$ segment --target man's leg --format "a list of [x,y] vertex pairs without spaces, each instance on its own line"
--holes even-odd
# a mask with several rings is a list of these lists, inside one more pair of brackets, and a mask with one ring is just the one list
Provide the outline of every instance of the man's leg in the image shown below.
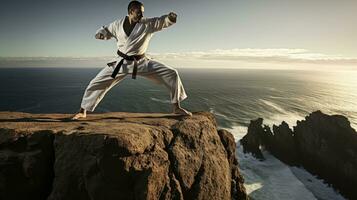
[[148,60],[147,72],[138,72],[138,76],[139,75],[143,76],[158,83],[163,84],[170,90],[170,97],[173,108],[173,112],[177,114],[188,115],[192,116],[192,113],[184,109],[180,106],[180,102],[187,98],[187,96],[179,75],[176,69],[175,69],[157,61],[153,60]]
[[121,73],[117,74],[116,78],[114,80],[111,76],[112,72],[113,72],[113,68],[109,67],[104,67],[96,76],[96,77],[91,80],[86,89],[83,96],[80,109],[79,112],[72,117],[73,120],[86,117],[86,111],[91,111],[92,113],[105,95],[110,89],[122,80],[123,80],[126,75],[127,74]]

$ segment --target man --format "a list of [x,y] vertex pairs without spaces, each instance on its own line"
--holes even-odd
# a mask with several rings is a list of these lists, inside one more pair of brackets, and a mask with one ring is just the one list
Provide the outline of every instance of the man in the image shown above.
[[138,75],[145,77],[158,83],[163,84],[170,90],[170,96],[173,109],[173,113],[183,115],[191,116],[193,114],[180,106],[180,102],[187,97],[177,70],[151,59],[145,57],[145,53],[148,47],[149,41],[154,33],[172,25],[176,22],[177,15],[171,11],[169,14],[154,18],[143,18],[144,8],[143,4],[138,1],[131,1],[128,6],[128,14],[125,18],[114,21],[107,27],[103,27],[96,32],[95,39],[108,40],[112,38],[116,39],[118,49],[117,54],[120,56],[110,63],[97,74],[95,78],[91,80],[84,93],[79,112],[72,117],[73,120],[86,117],[86,112],[89,111],[93,112],[106,93],[115,85],[124,79],[127,74],[131,74],[133,79]]

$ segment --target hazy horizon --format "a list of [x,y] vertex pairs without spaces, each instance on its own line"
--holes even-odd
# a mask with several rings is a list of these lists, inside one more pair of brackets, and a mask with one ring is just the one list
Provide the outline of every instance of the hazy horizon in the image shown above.
[[[147,56],[170,65],[176,68],[204,68],[257,69],[285,69],[308,70],[357,70],[357,58],[352,58],[344,57],[337,55],[327,55],[313,52],[303,49],[225,49],[215,49],[217,50],[173,53],[148,53]],[[0,68],[15,67],[100,67],[104,67],[106,63],[117,56],[113,55],[112,56],[84,57],[4,57],[0,57]]]

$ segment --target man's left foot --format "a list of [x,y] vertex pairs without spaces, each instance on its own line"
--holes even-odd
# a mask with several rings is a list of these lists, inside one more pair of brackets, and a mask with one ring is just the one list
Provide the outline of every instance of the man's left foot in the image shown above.
[[178,108],[174,108],[174,111],[172,111],[176,114],[188,116],[192,116],[192,113],[180,107]]
[[70,118],[72,119],[70,120],[78,120],[82,118],[86,118],[86,113],[79,112]]

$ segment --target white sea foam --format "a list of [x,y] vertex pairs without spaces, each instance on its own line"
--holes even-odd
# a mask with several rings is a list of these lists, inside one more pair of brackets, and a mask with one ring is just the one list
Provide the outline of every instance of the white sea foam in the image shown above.
[[267,87],[268,90],[273,91],[280,91],[278,89],[271,87]]
[[250,154],[244,154],[242,146],[238,141],[247,133],[247,127],[241,126],[236,126],[231,129],[227,129],[233,134],[237,144],[236,155],[238,158],[241,172],[245,180],[245,187],[248,194],[252,199],[259,200],[275,200],[279,199],[300,200],[302,199],[307,200],[319,199],[330,200],[343,200],[344,198],[325,184],[303,169],[290,167],[281,162],[269,153],[264,150],[263,154],[266,160],[262,161],[258,160]]
[[272,102],[267,100],[261,99],[260,100],[260,101],[269,106],[273,108],[277,111],[282,112],[280,113],[284,113],[286,112],[283,108]]
[[288,97],[284,96],[267,96],[271,99],[278,99],[291,100],[298,101],[302,101],[304,100],[297,97],[296,97],[286,96]]
[[217,116],[219,116],[229,121],[233,121],[235,120],[221,113],[216,111],[214,108],[210,107],[209,110],[209,112]]
[[345,200],[345,198],[326,184],[322,179],[319,179],[308,172],[305,169],[296,167],[290,167],[290,169],[293,173],[305,186],[308,189],[319,199],[328,200]]
[[247,134],[248,127],[244,126],[235,126],[229,129],[225,128],[226,129],[230,131],[233,135],[235,139],[236,144],[242,137],[243,139],[243,136]]
[[167,104],[170,103],[172,103],[168,100],[159,99],[151,97],[150,99],[157,102],[163,103]]
[[278,125],[283,121],[287,122],[289,125],[291,127],[296,125],[297,120],[301,120],[304,119],[304,115],[303,117],[300,113],[292,112],[286,110],[274,102],[263,99],[258,99],[263,103],[267,106],[274,109],[274,112],[270,115],[262,117],[264,118],[264,119],[263,123],[271,127],[272,127],[273,124]]
[[283,121],[284,121],[289,124],[290,128],[293,126],[296,126],[297,121],[300,120],[304,119],[305,118],[297,113],[289,112],[286,113],[278,114],[274,114],[268,117],[264,118],[263,123],[264,124],[269,125],[267,126],[272,127],[274,123],[276,125],[282,124],[280,123]]
[[274,99],[290,99],[290,97],[286,97],[274,96],[269,96],[269,98]]

